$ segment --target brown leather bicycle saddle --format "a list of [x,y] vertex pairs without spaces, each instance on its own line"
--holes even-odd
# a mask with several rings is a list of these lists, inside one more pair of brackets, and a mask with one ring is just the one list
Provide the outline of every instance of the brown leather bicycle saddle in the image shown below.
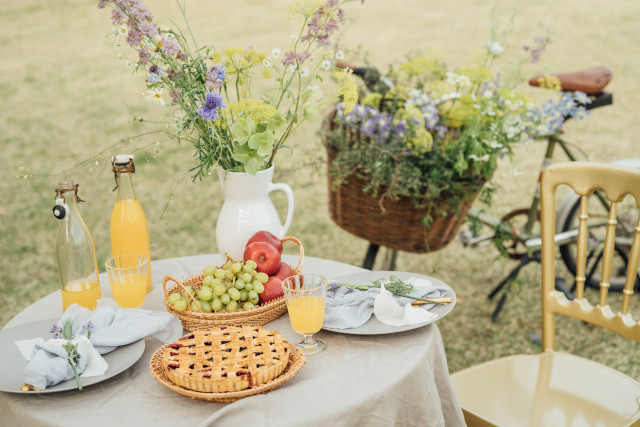
[[545,75],[539,75],[534,77],[529,80],[530,86],[544,86],[549,76],[556,77],[559,81],[562,90],[571,91],[580,91],[590,95],[601,93],[614,76],[612,70],[604,66],[600,66],[579,71],[563,73],[553,73]]

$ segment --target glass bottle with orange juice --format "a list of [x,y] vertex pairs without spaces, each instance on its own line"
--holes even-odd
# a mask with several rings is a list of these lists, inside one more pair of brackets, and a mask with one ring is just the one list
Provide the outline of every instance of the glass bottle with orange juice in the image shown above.
[[82,202],[77,193],[79,185],[70,180],[60,181],[56,194],[56,204],[53,209],[54,216],[61,221],[58,233],[57,244],[57,251],[63,307],[65,311],[73,302],[94,310],[101,295],[95,250],[93,240],[78,208],[78,202]]
[[[125,255],[142,255],[148,259],[147,273],[146,292],[149,292],[152,288],[149,235],[147,221],[142,208],[135,194],[133,186],[133,173],[135,173],[134,156],[127,154],[113,156],[112,167],[116,182],[116,202],[113,209],[110,224],[111,246],[113,258]],[[135,267],[133,265],[121,267]]]

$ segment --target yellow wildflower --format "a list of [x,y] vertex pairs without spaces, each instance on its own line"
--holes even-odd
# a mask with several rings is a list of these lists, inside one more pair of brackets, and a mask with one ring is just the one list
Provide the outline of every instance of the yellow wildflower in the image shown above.
[[466,67],[457,71],[457,74],[463,75],[467,77],[471,80],[472,84],[480,84],[484,82],[495,78],[494,74],[487,69],[483,67]]
[[394,124],[402,120],[407,121],[411,120],[414,123],[420,127],[424,127],[424,118],[422,113],[416,106],[412,105],[405,105],[405,108],[402,108],[397,111],[394,116]]
[[544,75],[537,79],[537,81],[540,85],[540,87],[547,88],[554,90],[559,91],[562,89],[560,81],[556,76],[551,75],[547,74],[548,75]]
[[221,53],[217,52],[213,52],[211,55],[211,59],[214,63],[218,63],[221,61],[222,57]]
[[224,51],[224,55],[228,58],[232,58],[232,57],[237,55],[241,55],[244,50],[245,49],[239,48],[229,48]]
[[296,14],[301,15],[307,18],[311,18],[314,14],[314,11],[319,7],[323,5],[323,0],[297,0],[288,6],[288,12],[291,14]]
[[233,117],[235,118],[241,115],[247,115],[251,117],[256,124],[267,123],[270,117],[272,117],[277,111],[277,109],[270,105],[258,100],[252,99],[245,99],[236,103],[230,104],[229,108]]
[[375,92],[374,93],[370,93],[368,94],[362,99],[361,104],[367,106],[378,109],[380,108],[380,106],[382,98],[382,94]]
[[459,128],[469,123],[470,119],[478,116],[478,109],[471,95],[465,94],[460,97],[460,99],[454,102],[450,109],[444,111],[444,116],[447,126],[454,128]]
[[431,151],[433,144],[433,138],[431,134],[423,127],[417,128],[414,136],[409,140],[407,145],[411,148],[414,155],[419,155]]
[[353,78],[352,73],[343,71],[345,70],[335,69],[332,74],[335,79],[341,84],[340,93],[342,94],[345,107],[344,112],[345,115],[349,114],[353,109],[358,100],[357,86]]
[[441,54],[432,51],[430,54],[414,58],[400,66],[393,74],[405,74],[410,78],[419,76],[430,73],[438,73],[443,71],[443,69],[440,62]]

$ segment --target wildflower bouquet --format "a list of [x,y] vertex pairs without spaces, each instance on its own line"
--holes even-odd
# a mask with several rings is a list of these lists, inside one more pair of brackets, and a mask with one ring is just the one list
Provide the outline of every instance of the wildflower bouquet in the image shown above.
[[[564,117],[585,115],[585,108],[576,106],[575,97],[584,103],[590,102],[584,94],[573,95],[567,94],[557,103],[550,102],[540,109],[521,92],[504,84],[499,75],[490,70],[490,65],[504,48],[492,39],[471,66],[450,71],[439,55],[426,55],[412,58],[383,76],[375,69],[369,67],[363,77],[368,89],[350,113],[343,104],[338,105],[330,126],[324,127],[324,140],[330,155],[330,172],[334,185],[345,183],[351,176],[363,181],[363,191],[379,198],[382,206],[385,199],[409,198],[416,208],[433,207],[446,200],[449,209],[477,193],[491,177],[501,156],[511,154],[513,145],[561,129]],[[490,202],[491,190],[484,188],[483,201]],[[428,226],[433,219],[431,214],[424,216],[423,224]]]
[[[331,38],[345,21],[343,5],[356,0],[298,0],[290,6],[290,12],[301,18],[300,30],[284,53],[276,47],[269,55],[252,48],[234,48],[218,51],[211,45],[200,47],[194,45],[192,34],[186,34],[155,24],[149,10],[138,0],[99,0],[98,8],[112,7],[111,18],[115,27],[112,32],[115,44],[120,44],[123,38],[137,53],[137,58],[129,62],[134,71],[147,73],[147,98],[164,105],[167,95],[175,112],[175,131],[170,133],[170,137],[191,142],[195,150],[195,163],[191,170],[195,178],[211,172],[213,167],[253,174],[272,165],[276,154],[302,122],[318,120],[318,107],[323,101],[322,91],[315,83],[322,80],[319,73],[333,71],[333,75],[340,83],[339,96],[343,94],[347,112],[358,99],[356,87],[349,73],[338,69],[332,63],[333,53],[323,49],[331,46]],[[260,91],[259,98],[252,90],[270,88]]]

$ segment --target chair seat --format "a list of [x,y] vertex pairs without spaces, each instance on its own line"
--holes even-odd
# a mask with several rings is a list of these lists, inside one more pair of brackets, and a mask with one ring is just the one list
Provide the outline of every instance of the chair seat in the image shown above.
[[569,354],[558,352],[548,352],[535,355],[515,355],[491,361],[462,370],[450,375],[469,425],[492,426],[601,426],[636,425],[640,417],[640,383],[622,373],[593,361]]

